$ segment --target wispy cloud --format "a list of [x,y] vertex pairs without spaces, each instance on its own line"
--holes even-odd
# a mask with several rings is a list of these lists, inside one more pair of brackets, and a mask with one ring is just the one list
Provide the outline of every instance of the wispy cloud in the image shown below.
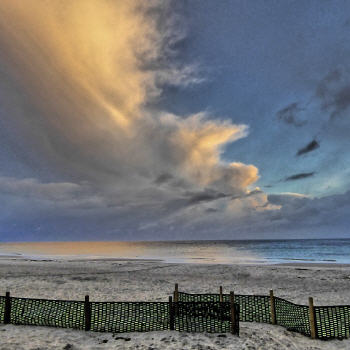
[[329,72],[319,83],[316,90],[316,95],[321,101],[322,109],[330,113],[330,119],[341,115],[349,108],[350,104],[350,84],[348,83],[349,77],[345,72],[338,69]]
[[279,110],[276,114],[278,119],[286,123],[287,124],[292,125],[298,127],[300,127],[306,124],[306,120],[301,120],[299,116],[299,113],[304,110],[302,107],[300,107],[299,103],[294,102]]

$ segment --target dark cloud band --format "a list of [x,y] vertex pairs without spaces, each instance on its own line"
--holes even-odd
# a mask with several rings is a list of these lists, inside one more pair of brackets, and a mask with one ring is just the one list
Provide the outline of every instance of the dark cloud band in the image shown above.
[[286,178],[285,181],[292,181],[299,180],[311,177],[315,175],[315,172],[312,172],[308,173],[300,173],[292,175]]

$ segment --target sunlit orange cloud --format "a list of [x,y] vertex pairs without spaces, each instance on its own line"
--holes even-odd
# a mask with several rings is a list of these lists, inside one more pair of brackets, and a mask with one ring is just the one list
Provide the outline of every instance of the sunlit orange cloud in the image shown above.
[[[165,49],[170,34],[159,30],[156,18],[150,14],[152,7],[167,6],[168,2],[129,0],[76,0],[72,1],[44,0],[2,0],[0,4],[0,44],[4,49],[0,54],[0,59],[23,92],[23,100],[29,101],[31,113],[11,110],[21,124],[27,118],[28,128],[39,126],[40,132],[35,129],[34,138],[39,134],[47,143],[38,147],[38,151],[44,153],[48,161],[59,162],[58,170],[68,169],[78,183],[90,181],[88,186],[83,186],[94,196],[98,193],[98,201],[114,207],[126,202],[133,196],[131,202],[141,204],[141,192],[143,203],[169,201],[179,197],[184,198],[188,192],[209,190],[222,192],[225,196],[246,194],[252,184],[259,179],[258,170],[254,165],[222,161],[222,154],[227,144],[248,135],[248,126],[225,120],[219,120],[205,113],[186,116],[177,116],[160,110],[152,111],[146,107],[162,92],[162,83],[186,84],[192,79],[186,75],[192,70],[186,67],[181,71],[167,59]],[[181,193],[170,186],[157,186],[157,199],[155,189],[156,178],[169,173],[177,182],[186,184]],[[40,187],[40,181],[36,181],[35,188]],[[72,194],[74,202],[79,194]],[[156,65],[162,58],[163,66]],[[169,67],[163,67],[168,60]]]
[[0,3],[0,23],[7,36],[7,50],[12,51],[9,64],[19,73],[25,84],[35,85],[35,93],[45,99],[48,93],[55,96],[57,104],[61,104],[60,109],[71,108],[70,104],[78,105],[81,113],[87,112],[86,104],[89,108],[89,117],[97,118],[102,123],[109,117],[126,130],[131,121],[139,116],[139,107],[145,101],[148,94],[155,93],[153,75],[140,69],[138,56],[157,50],[157,33],[151,21],[146,21],[142,11],[138,9],[139,1],[117,1],[95,0],[53,1],[37,0],[33,1],[5,0]]
[[[181,119],[171,115],[166,116],[163,120],[172,125],[176,125],[176,130],[171,136],[171,142],[178,150],[179,157],[181,157],[181,175],[193,180],[202,186],[207,186],[217,181],[222,181],[224,176],[228,177],[224,182],[230,182],[232,179],[229,173],[234,168],[239,168],[235,165],[226,165],[222,163],[220,159],[223,148],[226,144],[246,136],[248,128],[244,125],[236,125],[226,122],[215,120],[208,120],[205,114],[196,114],[185,119]],[[246,174],[248,178],[242,183],[231,183],[232,188],[245,186],[257,180],[257,168],[256,171],[256,176],[254,180],[250,180],[250,175]],[[242,166],[240,173],[243,177],[246,170],[250,171],[250,168]],[[238,171],[235,171],[235,175],[238,175]]]

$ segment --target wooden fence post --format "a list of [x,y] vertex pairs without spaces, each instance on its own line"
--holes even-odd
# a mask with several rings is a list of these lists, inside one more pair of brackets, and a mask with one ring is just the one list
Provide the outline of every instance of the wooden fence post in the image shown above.
[[309,313],[310,329],[311,337],[312,339],[316,339],[316,326],[315,313],[314,309],[313,298],[311,297],[309,297]]
[[174,309],[175,315],[178,315],[178,304],[179,298],[178,285],[176,282],[175,286],[174,295],[173,294],[174,299],[173,300],[175,304],[174,306],[175,310]]
[[178,300],[178,283],[175,284],[174,297],[174,302],[177,302]]
[[274,326],[277,322],[276,321],[276,315],[275,304],[275,300],[273,292],[273,290],[270,290],[270,302],[271,318],[271,322]]
[[221,285],[219,288],[219,297],[220,307],[219,305],[220,311],[220,318],[222,321],[224,317],[224,313],[223,306],[221,303],[223,302],[223,290]]
[[175,328],[174,326],[175,324],[174,311],[172,299],[172,296],[169,296],[169,326],[170,330],[174,330]]
[[84,306],[85,320],[85,331],[89,331],[91,328],[91,306],[89,300],[89,295],[86,295],[85,298]]
[[223,288],[221,285],[219,288],[219,301],[222,302],[223,302]]
[[231,326],[231,333],[234,334],[236,333],[236,317],[234,303],[234,293],[232,290],[230,293],[230,308]]
[[4,324],[10,324],[11,322],[11,303],[10,292],[6,292],[5,301],[4,318]]

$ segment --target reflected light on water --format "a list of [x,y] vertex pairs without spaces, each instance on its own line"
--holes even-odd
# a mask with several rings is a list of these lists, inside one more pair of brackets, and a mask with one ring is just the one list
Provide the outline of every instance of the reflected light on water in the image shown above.
[[48,242],[8,243],[0,244],[0,257],[24,258],[37,259],[57,259],[61,258],[78,259],[102,259],[100,258],[160,260],[171,263],[224,264],[241,263],[245,264],[254,263],[261,263],[265,262],[261,257],[251,254],[247,251],[240,250],[227,244],[213,241],[209,242],[202,241],[152,242]]

